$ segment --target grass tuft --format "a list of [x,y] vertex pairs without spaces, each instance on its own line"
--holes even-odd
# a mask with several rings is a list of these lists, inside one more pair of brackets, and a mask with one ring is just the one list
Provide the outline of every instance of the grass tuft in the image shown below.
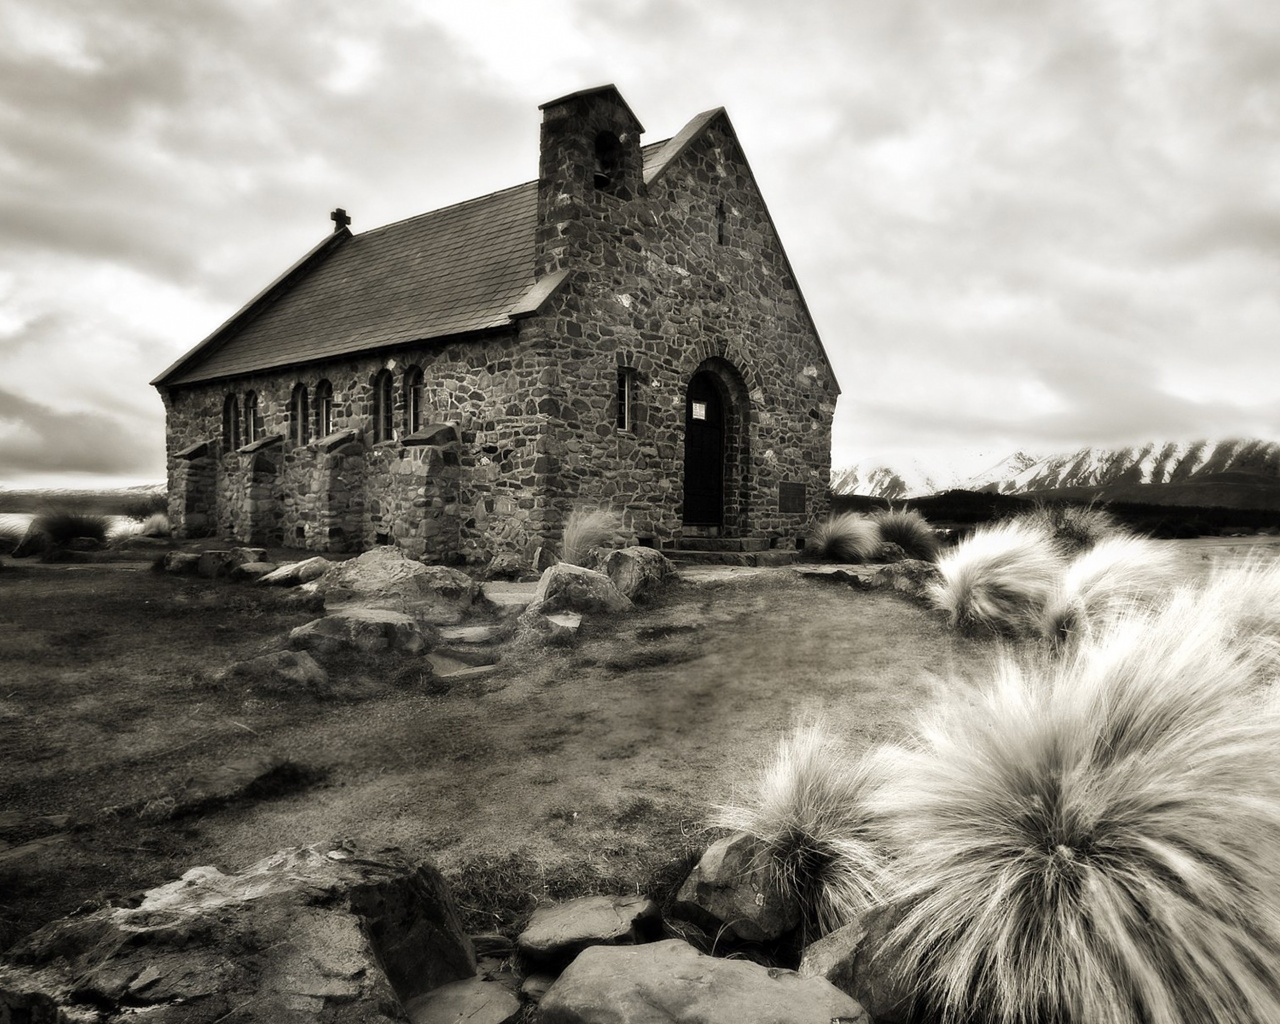
[[1280,709],[1258,700],[1258,683],[1270,666],[1269,646],[1241,641],[1241,615],[1218,615],[1210,590],[1182,591],[1159,609],[1130,608],[1058,662],[1001,656],[988,686],[977,692],[954,692],[922,720],[916,741],[881,753],[881,807],[895,855],[893,899],[902,913],[885,946],[904,983],[923,986],[933,1017],[949,1023],[977,1018],[997,1024],[1191,1024],[1211,1020],[1258,1024],[1280,1020],[1280,991],[1272,975],[1280,944]]
[[1153,601],[1164,594],[1175,578],[1174,560],[1168,548],[1139,537],[1117,535],[1102,539],[1093,546],[1080,552],[1067,566],[1056,590],[1043,609],[1040,630],[1043,635],[1058,643],[1096,633],[1103,628],[1111,617],[1127,609],[1136,601]]
[[624,528],[622,516],[618,512],[608,509],[573,509],[564,526],[561,560],[570,564],[584,566],[589,562],[592,551],[597,548],[611,544]]
[[1063,571],[1063,560],[1055,543],[1044,531],[1026,522],[1010,520],[979,529],[937,561],[942,580],[929,591],[933,603],[947,614],[951,625],[1016,636],[1038,633],[1044,609],[1058,585]]
[[805,546],[805,552],[824,560],[847,563],[864,563],[873,560],[879,556],[884,544],[879,525],[873,520],[857,512],[846,512],[828,516],[816,524]]
[[925,517],[914,509],[889,509],[872,513],[870,518],[878,527],[883,541],[900,546],[909,558],[931,561],[936,559],[941,546],[938,536]]
[[1034,530],[1040,530],[1052,537],[1067,557],[1089,549],[1105,539],[1127,533],[1112,515],[1100,506],[1045,502],[1041,501],[1030,511],[1019,516],[1015,519]]
[[51,508],[40,512],[33,519],[30,527],[31,531],[44,534],[54,546],[62,546],[77,538],[90,538],[100,543],[106,540],[110,523],[107,517],[66,508]]
[[778,743],[772,759],[763,766],[742,800],[715,809],[711,825],[750,834],[760,842],[779,890],[795,898],[806,914],[804,925],[807,940],[813,940],[850,922],[871,905],[881,900],[886,882],[886,863],[874,836],[874,820],[869,808],[877,783],[868,761],[855,758],[820,722],[798,726]]

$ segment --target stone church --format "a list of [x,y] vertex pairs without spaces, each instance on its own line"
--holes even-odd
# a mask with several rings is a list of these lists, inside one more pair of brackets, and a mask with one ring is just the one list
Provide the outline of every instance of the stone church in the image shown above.
[[482,562],[497,552],[555,545],[573,508],[617,509],[635,542],[670,549],[695,536],[701,545],[794,548],[825,503],[837,382],[763,198],[724,109],[699,114],[671,139],[642,146],[642,125],[613,85],[571,94],[542,105],[538,180],[355,235],[343,211],[334,211],[334,232],[154,381],[166,406],[170,518],[177,536],[218,536],[250,543],[341,553],[392,543],[429,562]]

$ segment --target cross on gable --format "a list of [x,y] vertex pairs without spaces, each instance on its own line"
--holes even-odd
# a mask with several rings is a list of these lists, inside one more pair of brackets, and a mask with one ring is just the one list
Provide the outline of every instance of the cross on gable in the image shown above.
[[331,219],[334,223],[334,231],[338,232],[351,223],[351,219],[343,208],[337,208],[330,215]]

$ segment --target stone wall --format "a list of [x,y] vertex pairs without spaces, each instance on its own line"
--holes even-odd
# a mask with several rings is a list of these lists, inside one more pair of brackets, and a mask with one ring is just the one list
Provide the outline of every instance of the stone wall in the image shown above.
[[[170,454],[208,439],[214,486],[176,455],[170,457],[171,518],[180,534],[215,520],[222,535],[260,542],[268,534],[290,545],[328,551],[356,550],[391,541],[428,560],[482,561],[501,548],[523,552],[556,542],[573,507],[601,505],[621,510],[635,536],[666,546],[683,535],[685,400],[690,379],[699,371],[712,373],[726,410],[724,533],[790,547],[825,510],[832,419],[838,390],[772,222],[727,118],[712,115],[654,179],[643,178],[637,123],[616,94],[603,90],[547,106],[542,131],[536,264],[543,272],[568,268],[570,276],[539,312],[506,330],[179,389],[167,394]],[[257,392],[262,434],[283,437],[274,477],[248,454],[222,451],[222,407],[228,392]],[[455,439],[439,446],[410,435],[404,384],[409,367],[422,368],[422,423],[452,425]],[[394,439],[373,443],[373,379],[384,368],[395,376]],[[593,143],[605,131],[621,140],[607,188],[592,176]],[[635,417],[628,430],[617,427],[618,370],[629,369],[635,378]],[[312,395],[310,436],[302,446],[288,416],[296,384]],[[333,386],[332,419],[318,441],[316,386],[324,378]],[[213,490],[215,508],[200,508],[198,497]],[[784,511],[783,489],[799,505]]]
[[[766,536],[788,547],[826,507],[831,425],[838,389],[768,212],[726,117],[716,115],[659,177],[633,194],[594,189],[570,165],[582,152],[555,137],[592,138],[601,126],[629,124],[629,116],[605,95],[574,99],[562,110],[548,109],[544,128],[540,207],[549,222],[540,235],[543,265],[579,267],[544,314],[521,328],[531,344],[554,353],[556,413],[547,455],[557,474],[552,504],[563,515],[574,504],[604,503],[625,509],[637,533],[667,544],[682,534],[684,404],[689,379],[700,369],[711,369],[720,381],[728,412],[724,533],[735,536]],[[620,366],[636,370],[639,411],[633,432],[616,429],[616,380]],[[783,512],[779,494],[784,483],[803,486],[804,512]]]

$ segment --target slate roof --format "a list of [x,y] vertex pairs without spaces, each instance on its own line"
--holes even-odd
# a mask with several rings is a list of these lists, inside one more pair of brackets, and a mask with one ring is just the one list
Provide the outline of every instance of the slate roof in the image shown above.
[[[209,336],[151,382],[166,386],[194,383],[343,356],[406,343],[436,339],[507,326],[532,310],[563,282],[565,274],[534,282],[537,181],[533,181],[355,235],[345,229],[329,236]],[[645,180],[652,183],[723,109],[700,113],[677,136],[642,147]]]

